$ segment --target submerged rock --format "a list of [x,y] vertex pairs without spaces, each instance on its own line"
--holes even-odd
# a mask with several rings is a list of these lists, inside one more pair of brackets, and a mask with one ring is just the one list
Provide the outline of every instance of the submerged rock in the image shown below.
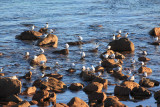
[[39,39],[36,44],[36,45],[41,46],[50,46],[56,48],[58,47],[58,37],[57,36],[52,34],[48,34],[47,37]]
[[42,33],[35,31],[25,31],[21,33],[21,34],[16,36],[16,39],[25,40],[35,40],[39,39],[42,34]]
[[69,54],[69,50],[67,49],[61,49],[63,50],[59,50],[52,52],[58,54],[68,55]]
[[73,97],[67,105],[70,107],[89,107],[89,105],[85,102],[79,98],[78,97],[74,97],[74,99]]
[[134,51],[135,50],[133,42],[129,41],[129,39],[127,38],[120,38],[119,40],[115,40],[109,43],[110,47],[111,45],[111,50],[122,52],[125,51]]
[[70,90],[76,91],[80,90],[85,86],[83,84],[79,83],[72,83],[69,87]]

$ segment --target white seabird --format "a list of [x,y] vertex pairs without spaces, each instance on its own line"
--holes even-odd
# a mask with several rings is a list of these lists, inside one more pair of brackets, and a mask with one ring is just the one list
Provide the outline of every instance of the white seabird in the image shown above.
[[112,40],[116,40],[116,37],[114,33],[112,39]]
[[48,28],[49,24],[47,22],[45,28]]
[[66,49],[70,48],[69,47],[69,44],[67,42],[65,45]]
[[126,33],[125,36],[125,38],[127,38],[129,34],[130,33]]
[[32,32],[35,28],[35,27],[34,24],[31,28]]
[[86,67],[84,66],[82,66],[82,71],[86,71]]
[[81,41],[83,40],[83,37],[82,36],[78,36],[78,40]]

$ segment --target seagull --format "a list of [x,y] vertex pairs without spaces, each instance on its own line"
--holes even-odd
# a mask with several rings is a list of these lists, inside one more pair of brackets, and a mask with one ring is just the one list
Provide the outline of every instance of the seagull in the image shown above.
[[118,72],[122,70],[122,68],[123,67],[119,66],[115,68],[112,69],[117,72]]
[[67,42],[65,45],[66,49],[70,48],[69,47],[69,44]]
[[0,70],[0,72],[2,72],[4,68],[3,66]]
[[130,33],[126,33],[125,38],[127,38],[129,34]]
[[71,68],[75,68],[75,63],[72,63],[71,66]]
[[50,34],[54,32],[53,29],[50,29],[49,32]]
[[89,73],[90,69],[88,66],[86,70],[87,71],[88,71]]
[[127,70],[126,71],[127,74],[131,74],[131,70],[129,69]]
[[85,57],[85,52],[81,52],[81,59],[84,59]]
[[35,54],[33,60],[36,60],[37,56]]
[[31,66],[30,65],[29,70],[31,70],[35,69],[35,68]]
[[82,71],[86,71],[86,67],[84,66],[82,66]]
[[116,37],[114,33],[112,39],[112,40],[116,40]]
[[144,62],[142,60],[141,65],[142,66],[144,66]]
[[142,55],[146,56],[147,55],[147,51],[143,51],[142,54]]
[[131,60],[131,64],[135,64],[136,61],[133,57]]
[[29,56],[29,52],[26,52],[25,55],[27,58]]
[[45,75],[45,73],[41,73],[41,77],[42,79]]
[[45,38],[48,36],[48,35],[49,34],[45,34],[40,37]]
[[143,77],[147,77],[148,76],[146,71],[145,73],[144,71],[143,76]]
[[91,69],[92,70],[90,71],[95,72],[95,68],[92,64]]
[[103,56],[106,60],[109,56],[107,53],[103,55]]
[[158,39],[160,38],[156,37],[154,38],[154,42],[158,42]]
[[102,62],[100,61],[99,61],[98,64],[100,67]]
[[34,24],[31,28],[32,32],[35,28],[35,27]]
[[17,77],[15,76],[13,76],[8,78],[12,79],[17,79]]
[[99,43],[95,43],[93,47],[94,49],[98,49],[99,45]]
[[117,37],[117,38],[121,37],[121,30],[119,30]]
[[44,49],[42,48],[40,48],[41,53],[44,53]]
[[134,81],[135,80],[135,76],[134,75],[136,74],[134,74],[128,78],[126,79],[129,81]]
[[107,49],[110,50],[111,48],[110,44],[109,46],[108,44]]
[[83,37],[81,36],[77,36],[79,41],[82,41],[83,39]]
[[46,23],[46,27],[47,29],[49,25],[47,24],[49,23]]

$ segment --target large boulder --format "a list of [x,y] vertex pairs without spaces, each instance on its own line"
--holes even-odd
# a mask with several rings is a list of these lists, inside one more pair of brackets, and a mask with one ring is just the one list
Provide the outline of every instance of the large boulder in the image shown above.
[[121,86],[117,85],[114,89],[114,95],[121,96],[129,96],[129,94],[131,90],[130,88],[129,90],[129,88],[125,86]]
[[39,80],[34,81],[33,86],[37,86],[35,87],[39,88],[43,90],[44,89],[51,90],[55,92],[64,92],[67,87],[66,84],[62,83],[64,82],[58,80],[58,79],[51,77],[50,78],[49,76],[48,81],[44,81],[37,79]]
[[147,97],[150,97],[151,96],[151,92],[145,88],[143,87],[136,87],[132,89],[131,94],[132,96],[137,97],[135,96],[141,97],[145,97],[143,98]]
[[79,98],[78,97],[74,97],[74,99],[73,97],[67,105],[70,107],[89,107],[89,105],[85,102]]
[[108,80],[106,79],[104,79],[100,77],[96,77],[92,82],[97,82],[102,83],[104,88],[107,88],[108,82]]
[[39,101],[37,102],[41,102],[45,101],[45,99],[49,98],[49,92],[46,90],[42,90],[44,91],[41,90],[39,91],[37,91],[32,98],[32,100]]
[[129,41],[129,39],[127,38],[120,38],[119,40],[115,40],[109,43],[110,47],[111,45],[111,50],[122,52],[125,51],[134,51],[135,50],[133,42]]
[[95,75],[90,73],[91,72],[83,71],[80,73],[80,78],[81,76],[83,80],[86,81],[91,81],[97,77]]
[[25,40],[35,40],[39,39],[42,34],[42,33],[35,31],[25,31],[21,33],[21,34],[16,36],[16,39]]
[[103,87],[103,84],[98,82],[93,82],[89,84],[83,89],[86,93],[95,92],[101,92]]
[[10,96],[11,95],[15,95],[20,93],[21,91],[21,87],[22,87],[21,83],[22,82],[17,79],[12,79],[5,77],[4,78],[0,78],[0,98],[4,98]]
[[160,27],[156,27],[152,29],[149,33],[151,36],[160,36]]
[[63,75],[61,75],[57,73],[49,73],[51,74],[47,74],[44,76],[51,77],[55,78],[59,80],[63,78]]
[[125,86],[131,90],[136,87],[139,87],[140,85],[138,83],[130,81],[125,81],[121,83],[121,86]]
[[42,38],[38,40],[36,45],[41,46],[51,46],[52,47],[57,48],[58,44],[58,37],[57,36],[52,34],[48,34],[47,37],[43,38]]
[[103,103],[107,97],[107,95],[103,92],[94,92],[88,95],[89,103],[95,102],[98,103]]
[[152,69],[147,67],[141,66],[138,70],[139,73],[143,73],[146,72],[150,74],[151,72],[152,74]]
[[36,59],[32,59],[30,62],[31,65],[38,65],[42,62],[40,61],[44,61],[46,64],[47,60],[47,59],[45,55],[44,54],[40,54],[36,56],[38,57]]
[[34,85],[33,87],[29,87],[21,94],[32,95],[30,94],[35,94],[36,90],[36,87]]

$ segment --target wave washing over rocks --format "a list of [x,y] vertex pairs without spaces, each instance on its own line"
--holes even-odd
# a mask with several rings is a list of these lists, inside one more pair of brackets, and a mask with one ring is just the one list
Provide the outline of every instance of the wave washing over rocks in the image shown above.
[[[126,1],[120,2],[119,0],[115,2],[115,0],[106,2],[102,1],[79,1],[65,2],[64,0],[51,2],[47,1],[33,2],[33,8],[28,8],[31,4],[30,2],[20,3],[27,15],[22,12],[17,14],[17,10],[15,7],[19,5],[15,2],[11,2],[10,8],[3,7],[8,2],[3,2],[2,9],[7,12],[14,12],[9,14],[4,14],[5,18],[1,17],[3,24],[0,24],[2,30],[0,33],[1,37],[0,50],[0,57],[1,61],[0,70],[0,106],[18,106],[22,107],[35,106],[70,107],[118,107],[135,106],[139,107],[148,106],[159,106],[160,102],[159,77],[159,50],[158,50],[160,42],[159,38],[160,34],[160,27],[148,27],[151,25],[144,25],[147,23],[141,23],[144,21],[149,23],[141,14],[153,8],[149,7],[143,7],[146,2],[140,3],[144,0],[136,2],[134,0],[127,5],[125,5]],[[36,14],[29,16],[33,18],[27,20],[29,14],[28,10],[36,13]],[[105,16],[104,10],[108,12],[109,20]],[[4,25],[8,19],[11,21],[8,26]],[[142,21],[133,21],[132,24],[128,24],[131,20],[136,19]],[[106,10],[106,7],[102,4],[106,4],[110,8]],[[130,11],[132,13],[121,14],[126,11]],[[36,9],[42,10],[38,15]],[[151,12],[150,15],[156,16],[156,13]],[[54,24],[52,24],[52,14],[54,17]],[[160,4],[159,1],[150,3],[156,4]],[[6,26],[10,32],[6,34]],[[42,18],[35,19],[41,14]],[[45,6],[48,12],[43,10]],[[14,10],[10,10],[12,5]],[[135,9],[140,9],[145,8],[140,11]],[[64,8],[69,10],[63,11]],[[51,4],[55,6],[47,6]],[[155,23],[151,26],[155,26]],[[6,15],[11,15],[10,17]],[[42,23],[43,27],[41,28]]]

